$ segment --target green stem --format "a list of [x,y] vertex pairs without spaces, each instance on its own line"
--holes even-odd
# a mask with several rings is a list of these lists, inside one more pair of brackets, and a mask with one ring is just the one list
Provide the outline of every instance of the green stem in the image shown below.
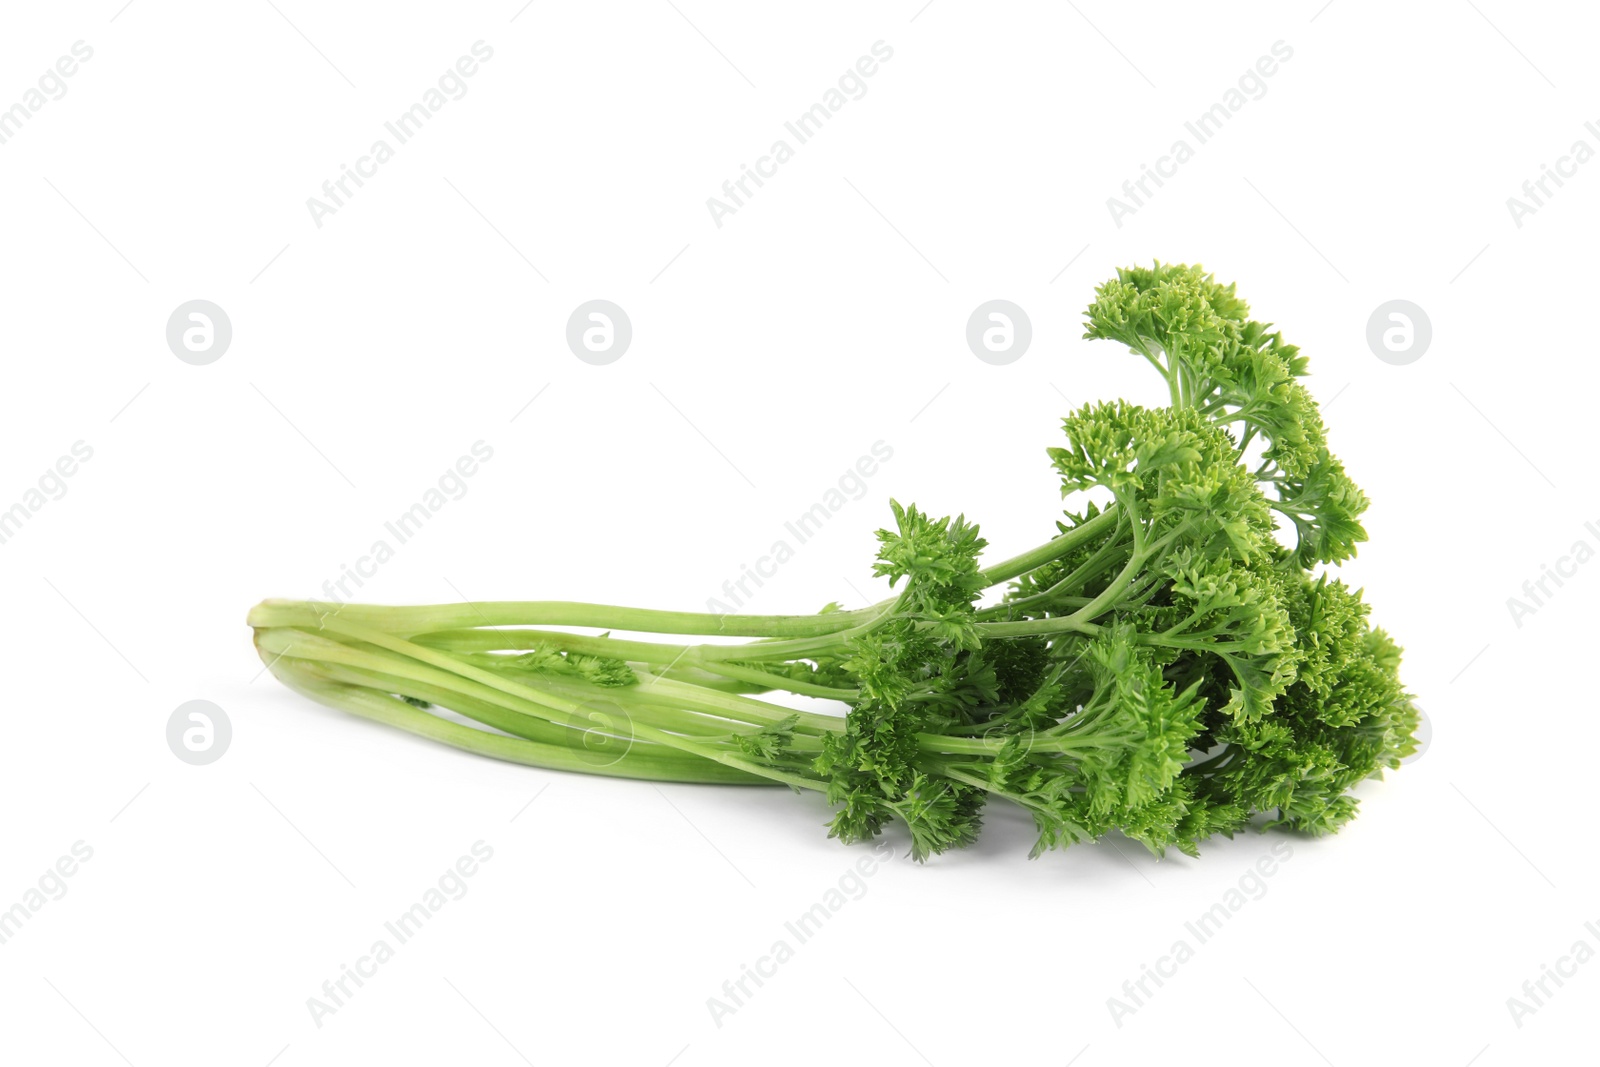
[[752,615],[679,612],[575,602],[513,601],[411,606],[393,606],[268,599],[252,610],[247,621],[253,627],[284,625],[281,611],[309,610],[405,636],[483,626],[567,626],[680,635],[751,637],[802,637],[823,635],[851,628],[872,615],[872,608],[812,615]]
[[1082,542],[1097,537],[1109,526],[1114,526],[1118,520],[1118,507],[1113,503],[1097,515],[1033,549],[979,571],[986,588],[1010,580],[1052,561],[1076,548]]
[[268,666],[284,685],[317,701],[467,751],[515,763],[549,769],[637,779],[715,784],[770,784],[766,778],[718,763],[704,763],[690,770],[642,756],[625,757],[612,764],[599,765],[568,747],[549,745],[469,727],[425,712],[396,697],[319,677],[314,667],[291,666],[282,659]]

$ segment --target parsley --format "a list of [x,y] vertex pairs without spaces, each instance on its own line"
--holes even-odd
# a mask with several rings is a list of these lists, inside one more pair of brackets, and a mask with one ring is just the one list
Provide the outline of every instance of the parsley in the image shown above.
[[[1199,267],[1160,265],[1119,271],[1087,309],[1087,337],[1116,341],[1151,364],[1167,382],[1171,405],[1152,409],[1120,401],[1088,404],[1063,419],[1064,443],[1047,451],[1068,505],[1049,541],[1013,559],[982,566],[985,539],[964,516],[938,518],[893,502],[893,527],[879,531],[875,569],[896,595],[868,608],[795,616],[684,613],[562,602],[390,607],[268,600],[250,613],[259,652],[281,681],[315,699],[475,752],[542,767],[669,781],[785,785],[823,793],[834,812],[831,835],[851,843],[902,823],[917,859],[973,842],[991,798],[1028,810],[1039,829],[1034,854],[1119,831],[1159,854],[1257,823],[1319,834],[1336,830],[1357,812],[1351,789],[1414,752],[1418,713],[1398,677],[1399,647],[1371,623],[1361,597],[1325,569],[1355,554],[1367,500],[1331,451],[1300,353]],[[847,702],[846,717],[796,710],[761,697],[774,690]],[[688,641],[710,635],[753,639],[734,644]],[[610,631],[668,636],[661,641],[613,637]],[[433,713],[445,708],[488,729]]]

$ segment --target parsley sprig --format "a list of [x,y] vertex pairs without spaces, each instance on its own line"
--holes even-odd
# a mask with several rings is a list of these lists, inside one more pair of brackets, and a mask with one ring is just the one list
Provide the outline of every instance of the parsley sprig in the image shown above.
[[[821,793],[833,811],[831,835],[855,843],[902,824],[918,860],[974,841],[990,799],[1015,803],[1035,819],[1037,853],[1119,832],[1160,854],[1258,823],[1319,834],[1336,830],[1357,812],[1351,789],[1414,752],[1418,713],[1398,677],[1399,648],[1368,620],[1368,606],[1327,568],[1354,555],[1367,499],[1331,452],[1318,406],[1304,384],[1306,359],[1202,268],[1163,264],[1122,270],[1095,292],[1085,336],[1118,342],[1153,366],[1167,382],[1170,406],[1150,409],[1120,401],[1088,404],[1063,419],[1064,443],[1047,450],[1067,505],[1052,537],[1030,552],[984,567],[985,539],[964,516],[938,518],[893,501],[893,527],[879,531],[874,574],[888,579],[894,597],[865,608],[795,616],[686,613],[568,602],[515,602],[401,607],[267,600],[250,612],[258,651],[277,678],[313,699],[474,752],[541,767],[663,781],[783,785]],[[846,716],[797,710],[768,697],[783,692],[844,702]]]

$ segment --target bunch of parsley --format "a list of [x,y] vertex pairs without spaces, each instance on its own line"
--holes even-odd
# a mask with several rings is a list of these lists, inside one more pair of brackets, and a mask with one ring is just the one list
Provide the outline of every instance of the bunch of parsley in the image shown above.
[[[1399,648],[1370,622],[1360,595],[1321,568],[1353,556],[1367,500],[1331,451],[1300,353],[1199,267],[1161,265],[1118,271],[1087,310],[1087,337],[1117,341],[1149,362],[1169,384],[1170,406],[1150,409],[1119,401],[1087,405],[1064,419],[1065,443],[1048,451],[1068,505],[1052,538],[1025,554],[983,567],[978,526],[893,504],[894,529],[880,530],[875,574],[888,578],[895,597],[864,609],[795,616],[697,614],[560,602],[393,607],[268,600],[250,612],[259,653],[282,682],[320,701],[478,753],[541,767],[665,781],[784,785],[823,793],[834,811],[831,835],[855,843],[903,823],[917,859],[974,841],[986,803],[997,798],[1027,809],[1039,829],[1034,854],[1119,831],[1159,854],[1170,846],[1194,855],[1201,840],[1255,823],[1317,833],[1335,831],[1357,812],[1351,788],[1414,752],[1418,712],[1398,679]],[[847,703],[846,717],[796,710],[762,697],[780,691]],[[667,642],[616,638],[611,631],[672,636]],[[753,637],[742,643],[691,643],[684,637]]]

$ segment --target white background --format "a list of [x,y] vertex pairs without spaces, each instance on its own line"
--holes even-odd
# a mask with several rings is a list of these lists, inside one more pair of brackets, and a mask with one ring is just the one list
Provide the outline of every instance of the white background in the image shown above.
[[[0,550],[8,689],[0,908],[11,906],[80,839],[94,855],[0,952],[6,1062],[173,1064],[928,1062],[1466,1064],[1590,1062],[1600,963],[1586,965],[1518,1028],[1505,1002],[1600,922],[1593,834],[1595,561],[1517,627],[1505,602],[1600,524],[1594,465],[1596,162],[1516,227],[1505,202],[1600,119],[1592,14],[1571,3],[1042,4],[731,4],[711,0],[338,5],[109,0],[7,9],[0,38],[0,108],[12,105],[79,39],[94,55],[0,150],[6,391],[0,508],[12,506],[80,439],[94,455]],[[1416,763],[1362,789],[1362,817],[1325,841],[1251,835],[1157,862],[1123,839],[1029,860],[1026,820],[995,809],[979,846],[925,865],[893,860],[739,1011],[716,1026],[706,1006],[865,854],[826,839],[822,801],[785,792],[649,785],[550,773],[473,758],[306,702],[260,673],[243,616],[263,596],[317,596],[479,439],[494,458],[361,592],[378,603],[567,598],[699,610],[880,439],[894,458],[746,607],[771,613],[874,600],[869,558],[890,497],[980,520],[997,559],[1047,538],[1060,505],[1045,454],[1069,405],[1117,396],[1160,402],[1161,382],[1115,346],[1080,341],[1082,307],[1116,266],[1157,259],[1205,263],[1308,352],[1337,450],[1373,499],[1360,558],[1344,569],[1398,640],[1435,740]],[[479,839],[495,853],[449,907],[319,1028],[305,1005]],[[1294,54],[1216,138],[1119,229],[1105,204],[1281,39]],[[481,39],[495,54],[426,128],[319,229],[305,205]],[[894,57],[720,229],[705,205],[881,39]],[[1106,1002],[1280,842],[1293,858],[1137,1012],[1115,1024]],[[633,346],[610,367],[580,363],[563,341],[567,315],[592,297],[617,301],[632,317]],[[1032,317],[1033,347],[1011,366],[984,365],[965,346],[967,315],[993,297],[1016,301]],[[196,697],[226,709],[234,739],[220,762],[191,768],[166,748],[168,715]],[[196,297],[224,307],[235,336],[220,361],[190,367],[166,348],[167,316]],[[1432,347],[1408,367],[1379,362],[1363,336],[1372,309],[1400,297],[1432,317]]]

